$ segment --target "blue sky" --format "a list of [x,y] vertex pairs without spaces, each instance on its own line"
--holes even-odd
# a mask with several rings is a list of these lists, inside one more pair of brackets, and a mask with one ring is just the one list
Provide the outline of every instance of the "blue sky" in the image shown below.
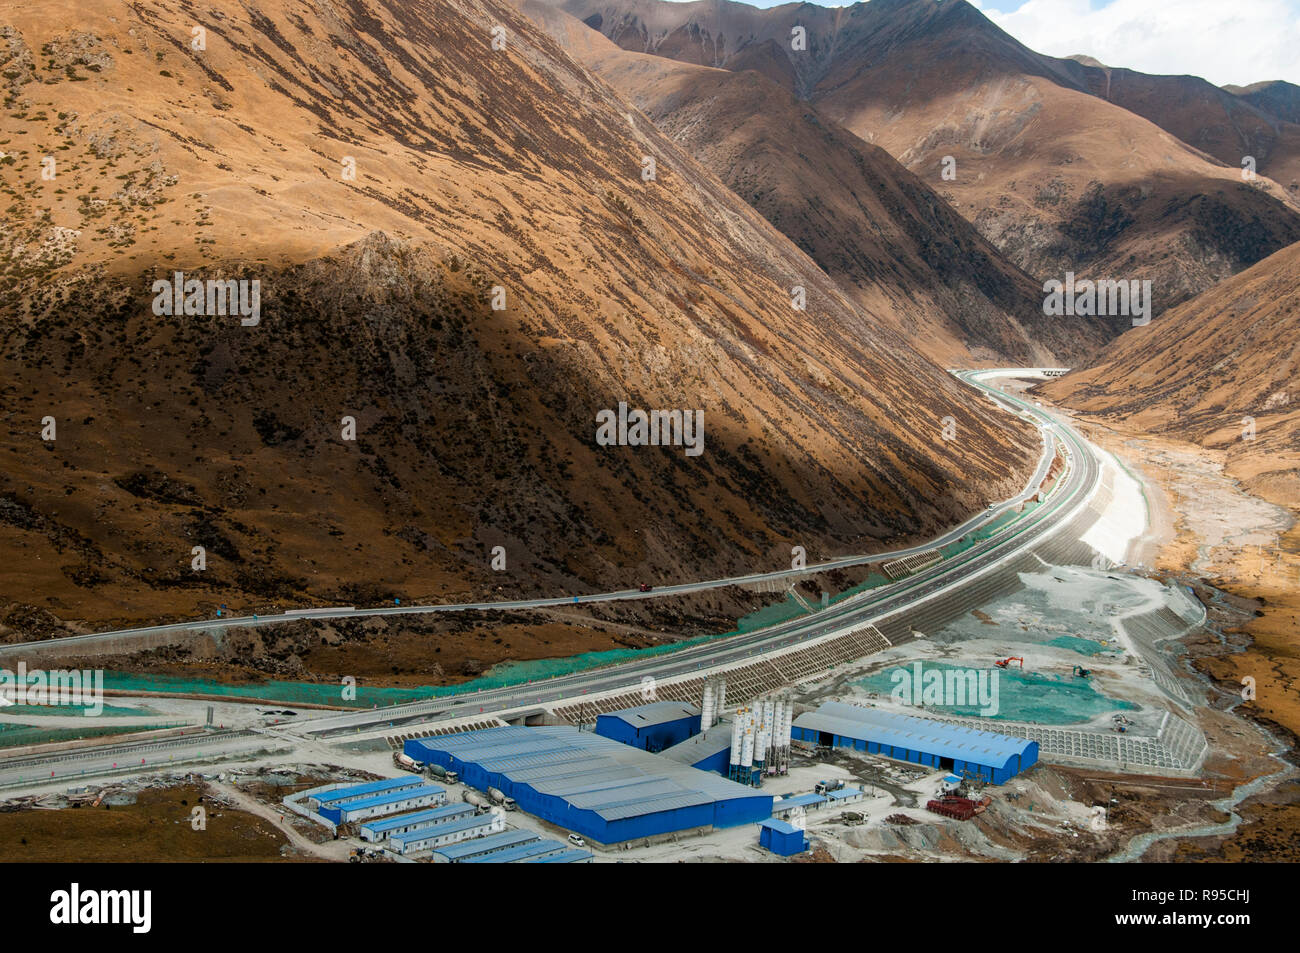
[[[1199,75],[1219,85],[1282,79],[1300,86],[1300,0],[970,0],[994,22],[1029,47],[1051,55],[1087,54],[1110,66],[1123,66],[1150,73]],[[778,5],[777,0],[744,0],[762,8]],[[847,5],[827,2],[826,6]]]

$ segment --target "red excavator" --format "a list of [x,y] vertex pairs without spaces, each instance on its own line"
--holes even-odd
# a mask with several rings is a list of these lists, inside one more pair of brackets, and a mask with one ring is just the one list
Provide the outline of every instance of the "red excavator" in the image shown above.
[[1022,657],[1010,657],[998,660],[994,663],[999,667],[1005,669],[1009,667],[1011,662],[1018,662],[1020,670],[1023,670],[1023,663],[1024,661]]

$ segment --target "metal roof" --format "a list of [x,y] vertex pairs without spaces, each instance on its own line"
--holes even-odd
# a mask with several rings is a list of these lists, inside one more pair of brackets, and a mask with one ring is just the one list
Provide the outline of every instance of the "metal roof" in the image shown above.
[[353,802],[339,805],[339,809],[347,813],[371,807],[395,803],[408,799],[444,793],[444,789],[439,786],[430,784],[404,790],[399,790]]
[[847,787],[832,791],[827,792],[827,797],[833,800],[841,800],[853,796],[863,796],[864,792],[862,788],[854,787]]
[[510,863],[520,861],[534,856],[560,852],[566,849],[566,845],[550,840],[540,840],[532,842],[525,843],[497,852],[464,859],[464,863]]
[[477,812],[475,806],[464,803],[455,803],[432,809],[375,819],[362,824],[361,829],[377,833],[414,823],[420,824],[445,818],[456,817]]
[[592,856],[591,852],[575,848],[569,848],[559,853],[532,857],[524,859],[520,863],[570,863],[590,860]]
[[400,834],[392,835],[391,840],[395,843],[405,844],[422,840],[431,836],[439,836],[446,834],[459,832],[487,826],[493,823],[493,819],[488,816],[466,816],[459,819],[435,824],[428,824]]
[[612,718],[620,720],[636,728],[644,728],[679,720],[685,718],[697,717],[701,714],[700,710],[691,704],[672,701],[661,701],[600,715],[597,718]]
[[1005,766],[1013,757],[1023,755],[1033,742],[1027,740],[915,716],[835,702],[825,702],[815,711],[804,713],[794,719],[794,726],[881,744],[997,767]]
[[422,782],[421,778],[408,776],[382,779],[377,781],[337,788],[318,794],[312,794],[308,796],[324,806],[346,798],[372,795],[397,788],[408,788],[420,786]]
[[670,758],[685,764],[692,765],[712,756],[723,750],[729,750],[731,744],[732,728],[730,722],[723,721],[706,730],[665,749],[659,753],[661,757]]
[[537,835],[522,830],[510,830],[437,848],[434,852],[443,856],[450,860],[459,860],[478,855],[487,851],[506,848],[538,840]]
[[784,798],[773,802],[773,811],[784,810],[801,806],[807,807],[816,804],[822,804],[828,800],[825,796],[812,793],[805,793]]
[[[588,810],[609,821],[734,799],[761,797],[761,792],[669,758],[652,754],[604,737],[567,726],[504,726],[449,735],[428,737],[411,741],[431,751],[446,752],[466,763],[478,764],[490,772],[502,774],[515,784],[526,784],[539,793],[563,799],[577,809]],[[509,751],[507,760],[498,756]]]
[[795,827],[787,821],[774,818],[760,822],[760,827],[766,827],[783,834],[787,834],[802,833],[801,829]]

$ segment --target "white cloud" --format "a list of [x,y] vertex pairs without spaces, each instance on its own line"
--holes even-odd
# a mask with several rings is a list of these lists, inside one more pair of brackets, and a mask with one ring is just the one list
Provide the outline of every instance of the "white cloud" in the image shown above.
[[1029,0],[1007,13],[992,8],[993,0],[976,4],[996,24],[1033,50],[1052,55],[1085,54],[1114,67],[1126,67],[1148,73],[1198,75],[1218,85],[1232,84],[1247,85],[1256,81],[1282,79],[1300,86],[1300,0],[1116,0],[1096,7],[1087,0]]

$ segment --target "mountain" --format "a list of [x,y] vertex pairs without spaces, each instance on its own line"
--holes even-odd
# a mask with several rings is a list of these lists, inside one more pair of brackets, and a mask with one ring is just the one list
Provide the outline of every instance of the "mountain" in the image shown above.
[[1266,497],[1291,506],[1300,498],[1300,394],[1295,386],[1300,372],[1300,247],[1297,243],[1144,326],[1129,330],[1100,354],[1095,365],[1038,386],[1048,397],[1086,412],[1118,420],[1136,428],[1227,451],[1227,471]]
[[[0,432],[0,635],[16,638],[68,622],[91,626],[306,603],[449,600],[500,592],[555,594],[788,565],[795,544],[816,555],[861,550],[947,525],[1020,486],[1037,455],[1037,437],[910,348],[883,314],[855,305],[804,253],[513,8],[490,0],[357,1],[344,6],[273,0],[252,7],[220,0],[190,10],[154,1],[83,3],[73,23],[54,0],[12,8],[0,45],[5,86],[0,171],[8,208],[0,229],[0,401],[6,409]],[[599,445],[597,415],[620,408],[702,412],[704,447]],[[222,281],[242,282],[249,316],[215,313]],[[194,315],[169,309],[175,272]],[[792,308],[793,287],[806,289],[807,310]],[[947,416],[957,418],[957,439],[942,440]],[[503,572],[489,565],[497,545],[508,559]]]
[[892,319],[897,330],[935,361],[948,366],[987,362],[1036,366],[1075,363],[1094,353],[1120,330],[1112,318],[1081,319],[1068,324],[1043,315],[1041,285],[1011,264],[927,185],[881,149],[867,144],[770,80],[753,71],[733,72],[626,51],[553,6],[532,0],[521,8],[554,36],[567,51],[611,85],[684,149],[804,250],[862,306]]
[[1265,81],[1244,87],[1226,85],[1225,90],[1247,102],[1266,115],[1280,121],[1300,125],[1300,86],[1282,81]]
[[1259,83],[1238,95],[1228,88],[1219,88],[1198,77],[1150,75],[1127,69],[1069,60],[1058,61],[1079,87],[1104,100],[1147,119],[1188,144],[1227,165],[1242,169],[1245,157],[1252,157],[1256,170],[1282,185],[1293,204],[1300,199],[1300,127],[1297,123],[1296,87],[1283,83]]
[[[763,11],[727,0],[673,3],[662,0],[552,0],[626,49],[700,65],[760,72],[867,142],[881,146],[941,194],[1010,260],[1040,281],[1062,278],[1068,270],[1085,277],[1153,281],[1157,311],[1179,303],[1300,239],[1296,200],[1266,172],[1276,162],[1289,182],[1291,132],[1267,133],[1256,109],[1247,104],[1229,113],[1252,116],[1251,129],[1242,131],[1265,173],[1249,183],[1242,181],[1239,153],[1231,135],[1220,139],[1229,160],[1215,158],[1139,114],[1104,98],[1103,67],[1039,55],[1016,41],[963,0],[873,0],[838,9],[791,3]],[[1148,98],[1184,94],[1165,83],[1126,74],[1112,91],[1137,109]],[[1148,111],[1173,127],[1183,129],[1181,105],[1170,100]],[[1215,108],[1202,118],[1207,129],[1223,119],[1231,94],[1222,91]],[[807,49],[792,50],[795,28],[806,30]]]

